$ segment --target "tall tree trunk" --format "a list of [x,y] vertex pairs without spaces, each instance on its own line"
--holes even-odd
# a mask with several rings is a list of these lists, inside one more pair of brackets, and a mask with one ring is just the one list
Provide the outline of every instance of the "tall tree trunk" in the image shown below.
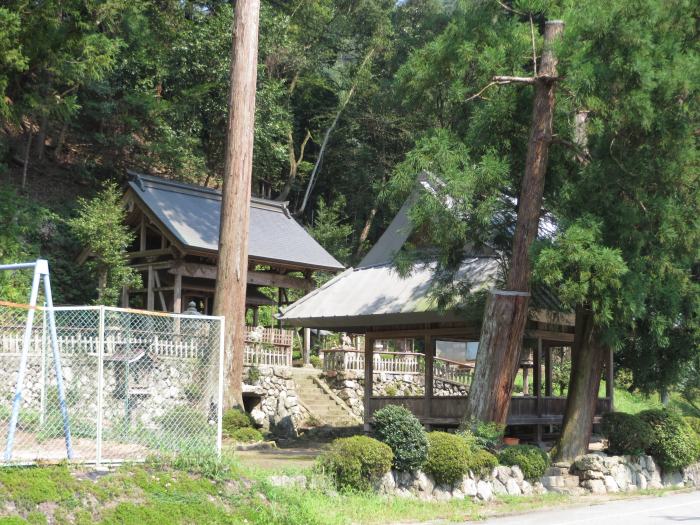
[[359,237],[356,251],[355,256],[359,258],[360,254],[362,253],[364,244],[367,240],[369,236],[370,230],[375,217],[378,210],[378,204],[375,202],[369,213]]
[[245,328],[245,306],[248,263],[248,239],[253,149],[258,43],[260,0],[237,0],[235,10],[234,32],[231,67],[231,85],[229,97],[229,112],[220,223],[219,253],[214,313],[225,317],[225,356],[224,361],[226,381],[224,399],[224,406],[242,406],[242,381]]
[[560,440],[553,455],[557,461],[570,461],[587,452],[590,439],[597,401],[604,361],[609,349],[600,339],[600,334],[595,324],[592,312],[584,307],[579,307],[576,313],[575,339],[571,354],[572,361],[566,407]]
[[290,193],[293,184],[297,176],[299,164],[303,161],[306,146],[311,137],[311,133],[307,130],[305,137],[301,143],[299,157],[297,158],[294,146],[293,132],[290,129],[288,136],[288,146],[289,168],[288,177],[282,190],[276,200],[281,201],[285,201]]
[[39,128],[36,139],[36,159],[43,162],[45,153],[45,143],[48,130],[49,121],[48,114],[48,110],[42,114],[40,121]]
[[468,400],[467,414],[480,420],[493,421],[505,424],[509,407],[513,384],[517,370],[526,322],[529,299],[530,271],[529,250],[537,235],[548,157],[548,151],[552,136],[552,122],[555,103],[555,89],[557,73],[557,60],[553,51],[553,44],[560,36],[563,30],[563,21],[549,21],[545,24],[544,47],[540,68],[534,80],[535,90],[530,134],[525,169],[518,206],[518,212],[511,263],[506,284],[507,292],[495,291],[490,294],[484,316],[474,376]]
[[33,136],[33,129],[31,124],[26,128],[27,138],[23,162],[22,179],[21,185],[22,189],[26,188],[30,153]]

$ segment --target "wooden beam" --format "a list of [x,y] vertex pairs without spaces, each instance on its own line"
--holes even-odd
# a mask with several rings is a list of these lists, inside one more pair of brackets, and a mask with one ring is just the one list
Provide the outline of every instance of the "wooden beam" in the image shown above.
[[606,397],[608,397],[610,401],[610,411],[614,411],[614,368],[613,351],[612,346],[609,346],[609,351],[607,367],[606,392]]
[[551,347],[547,346],[545,349],[545,396],[552,396],[552,372]]
[[364,358],[365,356],[364,379],[364,428],[365,432],[370,432],[370,405],[373,389],[373,340],[371,334],[366,334],[365,339]]
[[167,261],[163,261],[148,263],[131,264],[130,267],[138,271],[142,271],[147,270],[150,266],[154,269],[170,269],[175,264],[171,259]]
[[542,330],[528,330],[525,335],[530,338],[541,339],[548,341],[560,343],[573,343],[574,339],[574,333],[559,332]]
[[152,257],[166,255],[172,255],[172,251],[171,248],[161,248],[159,249],[141,250],[134,252],[127,252],[125,256],[129,259],[133,259],[147,257]]
[[168,310],[167,306],[161,286],[161,283],[158,271],[154,271],[154,275],[155,283],[159,297],[161,303],[162,311],[167,312]]
[[147,239],[145,217],[142,213],[140,222],[139,233],[139,251],[146,251]]
[[[297,277],[269,272],[249,271],[247,278],[247,284],[276,287],[281,288],[289,288],[305,290],[311,290],[315,286],[313,281]],[[179,269],[184,277],[198,278],[216,280],[217,272],[217,267],[213,265],[209,265],[194,263],[181,263],[169,271],[174,274]]]

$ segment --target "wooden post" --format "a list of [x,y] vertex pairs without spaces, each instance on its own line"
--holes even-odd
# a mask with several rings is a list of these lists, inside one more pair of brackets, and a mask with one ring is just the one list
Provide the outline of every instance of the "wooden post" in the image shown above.
[[225,387],[224,406],[243,406],[242,393],[242,378],[244,358],[245,318],[245,305],[248,263],[248,239],[255,114],[255,102],[258,54],[259,0],[236,0],[235,9],[228,109],[228,123],[224,167],[220,222],[219,253],[215,297],[214,312],[225,317],[224,350]]
[[140,251],[142,252],[146,251],[147,239],[145,218],[142,214],[140,223],[139,234],[139,241]]
[[126,285],[122,287],[121,299],[120,302],[122,308],[129,308],[129,289]]
[[552,354],[551,350],[551,346],[547,345],[545,349],[545,396],[548,397],[552,396],[552,362],[551,358]]
[[[424,405],[424,417],[428,419],[432,418],[432,407],[434,372],[434,355],[435,351],[432,338],[429,333],[424,336],[425,356],[425,382]],[[430,425],[429,423],[425,425],[427,430],[430,430]]]
[[534,370],[533,387],[536,393],[537,401],[537,415],[541,416],[541,395],[542,387],[541,383],[542,367],[541,361],[542,355],[542,338],[537,338],[537,347],[534,352]]
[[256,306],[254,307],[253,308],[253,326],[256,327],[259,325],[259,308],[260,307]]
[[154,310],[154,273],[153,266],[149,264],[148,268],[147,287],[147,310],[152,311]]
[[303,343],[304,347],[303,354],[303,366],[310,366],[311,338],[311,332],[310,328],[304,328],[303,337]]
[[178,271],[174,277],[173,305],[173,309],[174,313],[182,313],[182,273]]
[[529,370],[528,366],[524,366],[522,369],[523,373],[523,395],[528,397],[529,393]]
[[364,431],[368,433],[371,429],[370,424],[371,413],[370,415],[370,401],[372,396],[373,386],[373,340],[370,334],[368,332],[365,336],[365,342],[364,355],[365,359],[364,374]]
[[[554,52],[554,43],[562,34],[564,25],[562,21],[546,21],[544,33],[544,43],[540,68],[534,77],[525,79],[524,83],[534,86],[535,92],[533,100],[531,123],[525,165],[525,172],[521,182],[517,216],[510,267],[506,281],[506,291],[489,295],[481,331],[481,343],[467,405],[467,414],[480,420],[494,421],[505,424],[510,403],[514,379],[517,372],[528,309],[531,267],[529,256],[530,249],[537,235],[541,211],[548,157],[548,151],[552,138],[552,126],[555,103],[555,89],[557,78],[557,59]],[[511,77],[506,82],[521,81]]]

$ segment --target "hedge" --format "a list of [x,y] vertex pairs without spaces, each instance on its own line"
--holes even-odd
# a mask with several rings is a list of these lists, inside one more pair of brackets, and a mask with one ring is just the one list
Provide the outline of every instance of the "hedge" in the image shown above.
[[446,485],[451,485],[459,481],[468,473],[470,464],[469,462],[471,450],[465,441],[457,435],[437,431],[427,434],[429,444],[427,461],[424,468],[427,473],[431,474],[437,484]]
[[641,418],[635,415],[619,412],[612,412],[604,415],[601,424],[601,431],[603,436],[608,439],[608,453],[615,455],[642,455],[649,448],[654,439],[654,434],[650,425]]
[[679,415],[664,409],[651,409],[640,412],[639,417],[651,426],[653,433],[653,440],[647,450],[648,453],[655,457],[660,466],[665,470],[673,471],[682,469],[700,458],[700,443],[696,434],[684,419]]
[[511,466],[517,465],[521,470],[525,478],[529,480],[536,480],[543,476],[550,462],[548,455],[538,447],[531,445],[517,445],[507,447],[501,451],[498,458],[499,462],[504,465]]
[[413,414],[403,407],[394,405],[390,405],[373,413],[375,437],[390,447],[394,456],[394,465],[397,470],[411,472],[418,470],[424,465],[428,454],[428,440],[420,422]]
[[319,466],[333,481],[339,490],[368,490],[381,479],[383,475],[390,471],[393,459],[393,454],[389,446],[375,439],[365,436],[352,436],[354,437],[336,439],[325,453],[320,456],[318,462]]

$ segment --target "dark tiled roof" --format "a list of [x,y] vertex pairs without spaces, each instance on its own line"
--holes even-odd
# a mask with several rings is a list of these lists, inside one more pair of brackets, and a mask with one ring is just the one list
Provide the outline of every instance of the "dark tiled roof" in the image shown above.
[[[184,247],[192,250],[214,252],[218,251],[221,197],[220,191],[146,175],[130,172],[129,187],[151,212]],[[340,270],[344,267],[320,245],[290,214],[285,203],[256,198],[251,198],[248,257],[261,261],[286,264],[305,268],[327,270]]]

